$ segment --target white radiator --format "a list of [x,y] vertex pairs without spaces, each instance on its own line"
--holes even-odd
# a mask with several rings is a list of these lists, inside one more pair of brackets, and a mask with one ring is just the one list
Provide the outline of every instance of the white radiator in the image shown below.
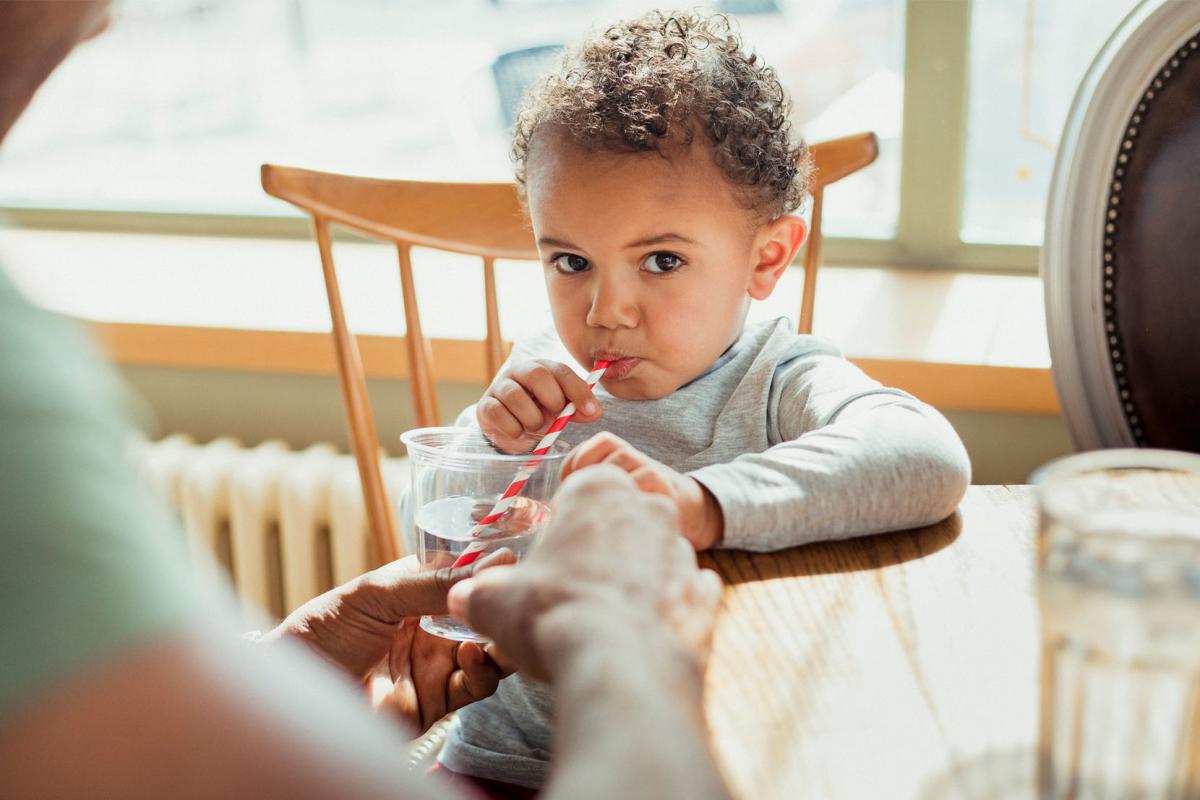
[[[270,441],[249,449],[226,437],[199,446],[186,436],[177,435],[155,442],[137,441],[134,458],[145,480],[160,491],[179,512],[194,552],[206,549],[227,569],[243,601],[279,618],[308,599],[369,569],[376,562],[369,535],[359,479],[353,457],[339,454],[332,445],[315,445],[302,451],[289,451],[282,442]],[[400,491],[408,486],[407,459],[382,458],[383,477],[393,514]]]

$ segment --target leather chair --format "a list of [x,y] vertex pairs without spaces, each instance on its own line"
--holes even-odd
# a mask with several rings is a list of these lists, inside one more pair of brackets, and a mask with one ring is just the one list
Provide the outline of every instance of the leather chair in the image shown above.
[[1159,0],[1142,4],[1122,24],[1097,57],[1084,78],[1063,132],[1048,207],[1042,262],[1053,370],[1063,411],[1076,446],[1082,449],[1124,446],[1160,447],[1200,452],[1200,68],[1200,4]]

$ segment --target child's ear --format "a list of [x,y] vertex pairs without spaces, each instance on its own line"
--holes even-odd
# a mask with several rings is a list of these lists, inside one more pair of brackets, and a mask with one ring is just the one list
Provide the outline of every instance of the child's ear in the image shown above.
[[808,231],[806,222],[801,217],[789,214],[778,217],[765,225],[756,237],[754,254],[755,262],[748,289],[749,296],[757,300],[764,300],[770,295],[784,272],[805,240]]

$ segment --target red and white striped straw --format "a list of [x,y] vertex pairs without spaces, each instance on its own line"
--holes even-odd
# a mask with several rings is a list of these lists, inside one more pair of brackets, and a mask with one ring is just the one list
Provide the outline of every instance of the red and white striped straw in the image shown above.
[[[568,403],[530,454],[533,458],[524,464],[491,511],[474,526],[468,535],[475,538],[487,527],[498,520],[512,505],[528,479],[536,470],[542,456],[547,454],[576,411],[574,403]],[[482,555],[487,546],[485,542],[477,541],[467,547],[454,562],[453,567],[468,566]],[[589,389],[593,388],[611,362],[604,360],[597,360],[586,379]]]

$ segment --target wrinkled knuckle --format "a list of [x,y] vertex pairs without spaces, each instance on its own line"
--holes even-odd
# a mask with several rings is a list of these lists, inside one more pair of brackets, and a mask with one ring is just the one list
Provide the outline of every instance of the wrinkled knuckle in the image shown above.
[[506,405],[513,400],[525,394],[524,389],[516,381],[510,380],[505,380],[498,385],[493,392],[494,396]]
[[493,438],[498,435],[504,435],[511,426],[511,414],[497,402],[494,406],[490,406],[477,415],[480,426],[486,437]]
[[490,396],[486,396],[478,402],[476,414],[478,418],[490,421],[494,420],[502,413],[503,407],[502,403],[496,397]]
[[439,592],[448,592],[462,575],[462,572],[456,572],[453,567],[447,566],[435,570],[432,574],[432,582]]
[[656,518],[660,523],[664,523],[674,527],[678,527],[678,510],[674,502],[662,495],[650,494],[640,498],[644,506],[641,512],[650,518]]
[[541,367],[547,376],[561,384],[571,381],[578,377],[575,373],[567,364],[557,361],[549,360],[541,361]]
[[639,487],[643,487],[657,483],[657,473],[647,465],[643,464],[632,470],[630,474]]
[[635,478],[638,488],[644,492],[659,496],[663,496],[669,494],[669,487],[660,480],[654,474],[647,474]]
[[526,371],[522,375],[522,383],[535,383],[554,382],[553,372],[543,362],[533,362]]
[[518,375],[521,369],[521,364],[515,364],[497,373],[490,384],[488,391],[491,392],[504,383],[513,380],[513,376]]

